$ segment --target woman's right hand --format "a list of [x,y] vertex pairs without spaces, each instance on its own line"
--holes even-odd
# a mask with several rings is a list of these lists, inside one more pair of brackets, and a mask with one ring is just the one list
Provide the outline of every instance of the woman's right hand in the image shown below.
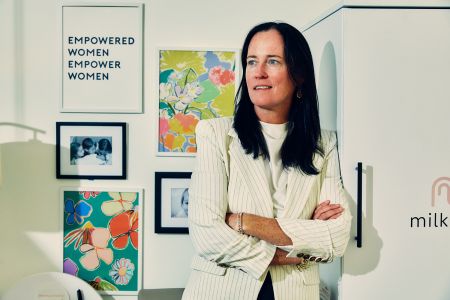
[[318,205],[315,210],[312,219],[315,220],[324,220],[335,219],[339,217],[342,213],[344,209],[342,208],[340,204],[330,204],[330,200],[326,200]]
[[285,256],[289,253],[279,248],[277,248],[274,256],[270,264],[271,265],[295,265],[300,264],[304,262],[304,258],[291,257],[287,257]]

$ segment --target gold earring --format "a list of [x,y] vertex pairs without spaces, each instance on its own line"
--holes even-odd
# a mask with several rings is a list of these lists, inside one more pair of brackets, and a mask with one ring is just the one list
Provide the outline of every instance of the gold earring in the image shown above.
[[297,100],[301,101],[303,95],[300,89],[298,91],[297,89],[296,96]]

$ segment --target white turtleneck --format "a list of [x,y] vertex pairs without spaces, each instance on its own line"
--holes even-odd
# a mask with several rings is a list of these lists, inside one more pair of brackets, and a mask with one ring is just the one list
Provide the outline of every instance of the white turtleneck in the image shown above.
[[[282,215],[285,205],[287,197],[287,179],[288,175],[286,171],[283,167],[280,153],[281,147],[287,134],[287,127],[288,123],[276,124],[267,123],[260,121],[262,132],[268,148],[270,160],[269,161],[265,160],[265,169],[273,202],[273,216],[276,218]],[[292,245],[288,246],[276,246],[288,252],[292,251]]]
[[287,123],[279,124],[271,124],[260,121],[263,134],[268,148],[270,159],[269,161],[265,160],[266,174],[272,196],[273,202],[274,218],[280,216],[285,206],[287,186],[287,172],[283,168],[280,151],[285,138],[287,134]]

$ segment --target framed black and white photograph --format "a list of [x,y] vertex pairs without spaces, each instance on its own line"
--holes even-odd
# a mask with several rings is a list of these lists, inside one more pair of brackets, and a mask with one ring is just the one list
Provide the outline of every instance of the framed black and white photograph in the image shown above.
[[155,233],[188,233],[188,215],[189,191],[191,172],[155,172]]
[[60,179],[126,179],[126,123],[120,122],[56,122],[56,177]]

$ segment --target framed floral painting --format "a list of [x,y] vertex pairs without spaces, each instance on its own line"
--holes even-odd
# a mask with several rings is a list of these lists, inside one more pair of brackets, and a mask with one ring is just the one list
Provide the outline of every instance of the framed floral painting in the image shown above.
[[234,50],[159,50],[159,97],[158,156],[190,156],[196,154],[195,128],[199,120],[232,116],[234,112],[234,100],[237,89],[238,73],[238,51]]
[[102,294],[113,295],[137,295],[141,288],[142,276],[142,233],[141,229],[142,209],[142,189],[112,189],[90,188],[64,188],[60,191],[63,202],[63,272],[79,277],[87,282]]

